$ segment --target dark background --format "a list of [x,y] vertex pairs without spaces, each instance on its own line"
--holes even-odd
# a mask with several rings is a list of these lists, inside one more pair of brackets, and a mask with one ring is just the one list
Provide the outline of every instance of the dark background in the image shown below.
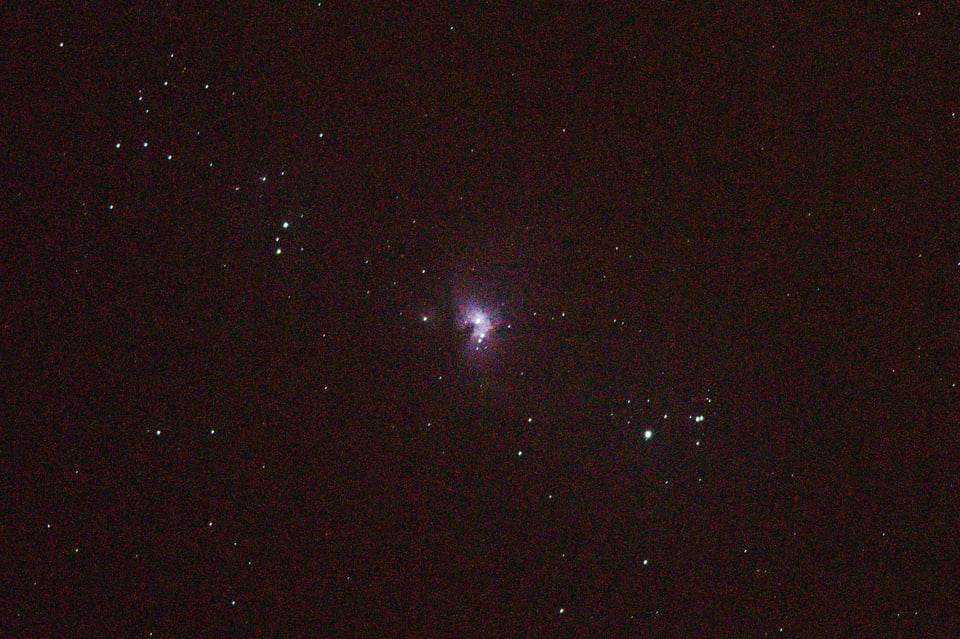
[[[957,637],[959,632],[958,381],[960,69],[957,17],[934,3],[859,3],[843,9],[785,2],[740,9],[740,3],[630,3],[622,9],[572,2],[419,2],[378,9],[367,3],[230,3],[227,10],[173,2],[70,9],[51,2],[3,12],[4,222],[2,334],[4,547],[0,629],[8,637],[360,636]],[[479,308],[497,321],[480,351],[458,316]]]

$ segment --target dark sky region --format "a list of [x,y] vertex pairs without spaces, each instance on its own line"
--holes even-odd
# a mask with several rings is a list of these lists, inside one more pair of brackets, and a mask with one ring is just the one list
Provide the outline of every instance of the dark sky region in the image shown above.
[[940,3],[599,3],[569,2],[255,3],[144,2],[105,6],[50,2],[4,9],[4,185],[2,348],[3,595],[0,599],[0,636],[14,637],[959,637],[960,330],[960,66],[957,12]]

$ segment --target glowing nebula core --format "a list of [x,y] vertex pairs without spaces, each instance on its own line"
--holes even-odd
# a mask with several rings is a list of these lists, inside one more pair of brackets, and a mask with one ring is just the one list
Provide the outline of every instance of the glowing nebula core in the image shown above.
[[469,303],[461,306],[458,315],[457,325],[461,329],[470,331],[469,349],[473,351],[484,351],[490,346],[490,338],[497,325],[497,316],[495,312],[487,309],[475,303]]
[[480,311],[475,311],[469,319],[469,323],[473,326],[472,338],[479,342],[484,339],[492,328],[492,324],[487,313]]

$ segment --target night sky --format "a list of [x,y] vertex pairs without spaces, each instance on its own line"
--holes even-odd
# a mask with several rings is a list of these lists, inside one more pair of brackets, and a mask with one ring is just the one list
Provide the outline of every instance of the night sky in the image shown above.
[[960,20],[937,3],[839,2],[815,11],[798,2],[681,4],[568,2],[334,3],[137,3],[86,12],[48,3],[4,12],[4,186],[2,344],[2,577],[0,636],[16,637],[960,637],[960,54]]

